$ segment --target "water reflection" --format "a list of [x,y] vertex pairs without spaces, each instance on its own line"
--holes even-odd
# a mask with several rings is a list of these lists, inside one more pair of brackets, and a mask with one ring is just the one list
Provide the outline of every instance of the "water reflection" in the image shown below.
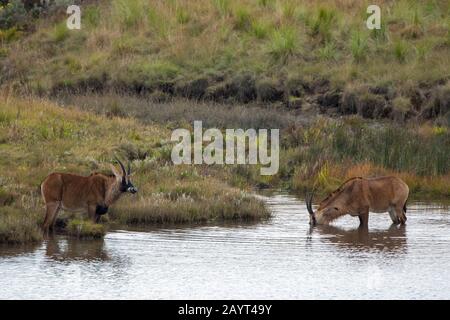
[[[104,240],[78,240],[58,236],[34,246],[0,246],[0,274],[9,275],[0,278],[0,295],[0,299],[22,298],[35,299],[88,299],[93,298],[116,299],[244,299],[381,299],[416,299],[421,298],[446,299],[450,298],[450,274],[443,272],[443,267],[450,263],[450,216],[448,208],[435,203],[419,204],[411,203],[406,226],[391,226],[388,215],[375,214],[371,217],[369,229],[358,229],[356,219],[350,217],[341,219],[329,226],[318,226],[309,231],[308,216],[304,202],[287,195],[264,197],[274,214],[272,218],[261,223],[230,223],[148,227],[109,231]],[[310,240],[305,247],[305,238]]]
[[31,254],[37,250],[41,245],[40,243],[35,243],[37,244],[16,245],[0,244],[0,259],[3,258],[20,256],[24,255]]
[[111,259],[108,254],[105,248],[105,243],[103,239],[97,240],[62,239],[57,237],[48,240],[46,244],[45,251],[46,256],[54,260],[59,261],[81,260],[86,261],[108,261]]
[[367,228],[347,229],[331,225],[321,225],[316,227],[310,232],[317,232],[330,242],[341,248],[348,250],[365,250],[370,249],[387,252],[406,252],[407,247],[406,230],[406,225],[397,226],[392,224],[387,230],[370,230]]

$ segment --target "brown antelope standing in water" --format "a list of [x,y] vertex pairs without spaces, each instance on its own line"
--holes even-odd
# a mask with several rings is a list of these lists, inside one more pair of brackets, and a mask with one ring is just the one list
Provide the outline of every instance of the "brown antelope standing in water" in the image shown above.
[[121,173],[112,165],[110,166],[114,174],[110,176],[98,173],[94,173],[86,177],[73,174],[63,173],[52,173],[45,179],[41,185],[41,191],[46,207],[46,214],[43,226],[45,232],[48,232],[50,228],[53,229],[56,218],[61,209],[74,212],[81,211],[85,211],[93,221],[97,223],[102,215],[107,213],[109,207],[120,197],[122,193],[128,192],[132,194],[137,193],[137,188],[130,182],[131,169],[129,163],[127,172],[122,162],[116,158],[121,168]]
[[376,213],[389,212],[391,218],[394,224],[405,224],[406,220],[406,203],[409,192],[409,188],[401,179],[391,176],[385,176],[387,177],[367,178],[358,177],[349,179],[322,201],[315,213],[312,208],[312,204],[313,192],[306,202],[307,208],[310,215],[310,225],[323,224],[327,224],[341,216],[348,214],[359,217],[361,227],[368,227],[369,211]]

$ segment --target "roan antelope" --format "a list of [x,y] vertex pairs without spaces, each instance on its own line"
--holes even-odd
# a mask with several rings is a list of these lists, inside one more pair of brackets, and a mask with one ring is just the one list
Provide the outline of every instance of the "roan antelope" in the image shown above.
[[137,188],[130,182],[131,169],[129,163],[127,172],[121,160],[116,159],[121,168],[121,173],[111,164],[113,175],[108,176],[100,173],[94,173],[88,176],[83,176],[66,173],[50,173],[41,185],[41,191],[46,207],[46,214],[43,227],[46,232],[53,228],[57,215],[61,209],[74,212],[85,211],[93,221],[97,223],[102,215],[107,213],[109,207],[120,197],[122,193],[128,192],[132,194],[137,193]]
[[356,177],[347,180],[337,189],[325,198],[320,204],[315,213],[311,206],[314,191],[306,201],[306,205],[310,216],[310,225],[323,224],[327,224],[341,216],[348,214],[359,217],[361,227],[368,227],[369,211],[376,213],[389,212],[391,218],[394,224],[403,224],[407,221],[406,214],[406,203],[409,192],[408,186],[399,178],[392,176],[369,178]]

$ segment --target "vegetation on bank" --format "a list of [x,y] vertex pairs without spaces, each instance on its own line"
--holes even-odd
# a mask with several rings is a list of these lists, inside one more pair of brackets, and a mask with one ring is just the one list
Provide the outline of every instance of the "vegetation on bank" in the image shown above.
[[0,206],[0,243],[17,244],[24,243],[37,242],[41,240],[43,236],[37,222],[40,221],[37,212],[24,210],[24,208],[21,208],[9,206]]
[[269,185],[281,183],[301,195],[315,187],[321,192],[330,192],[334,190],[344,181],[352,177],[359,176],[366,177],[388,175],[394,175],[402,178],[410,186],[410,194],[412,198],[422,197],[450,198],[450,132],[447,126],[420,125],[398,126],[389,122],[369,122],[358,117],[349,118],[340,120],[320,117],[306,126],[295,126],[287,128],[284,132],[280,157],[280,169],[278,175],[262,179],[253,168],[248,168],[247,176],[254,177],[260,183]]
[[[448,1],[381,0],[376,3],[381,7],[382,25],[380,30],[368,30],[365,24],[368,15],[366,10],[371,1],[338,1],[248,0],[242,1],[224,0],[174,1],[112,0],[112,1],[82,1],[82,29],[71,31],[65,27],[65,6],[40,9],[32,25],[22,26],[20,13],[15,23],[10,22],[0,34],[0,62],[2,70],[0,84],[21,92],[43,94],[55,94],[61,92],[101,92],[112,90],[149,96],[156,100],[166,99],[173,96],[216,101],[278,103],[289,108],[312,108],[325,113],[358,114],[368,118],[390,118],[403,121],[415,117],[426,119],[448,115],[450,61],[449,22],[450,6]],[[18,7],[21,0],[10,0]]]
[[[94,171],[107,172],[115,154],[130,161],[134,171],[133,182],[140,188],[136,196],[124,195],[103,222],[134,224],[157,222],[161,223],[200,222],[215,220],[255,220],[267,218],[269,213],[261,200],[230,186],[220,178],[204,174],[201,168],[186,166],[175,166],[170,162],[171,145],[168,141],[170,131],[162,125],[144,125],[133,119],[114,116],[101,116],[68,107],[63,108],[45,100],[14,98],[1,94],[0,104],[0,242],[26,242],[39,240],[42,235],[39,227],[43,222],[44,210],[39,187],[44,178],[52,171],[77,173],[87,175]],[[104,228],[82,220],[80,216],[69,214],[62,214],[64,230],[69,234],[81,238],[86,237],[95,238],[104,234]]]
[[67,234],[71,236],[75,237],[79,239],[94,239],[103,238],[106,232],[104,225],[95,223],[89,220],[80,219],[74,219],[69,221],[66,227]]
[[390,121],[370,120],[357,116],[334,118],[293,111],[280,112],[279,108],[271,108],[237,104],[233,105],[179,100],[167,102],[157,102],[147,99],[124,95],[93,95],[68,95],[60,98],[60,103],[76,105],[85,110],[102,115],[109,115],[113,109],[124,116],[137,118],[142,123],[162,123],[174,128],[183,127],[190,128],[194,120],[201,120],[205,128],[280,128],[280,166],[278,174],[271,176],[260,176],[259,166],[218,166],[209,168],[213,175],[219,176],[239,187],[253,186],[290,189],[302,196],[315,185],[320,193],[332,191],[348,178],[355,176],[397,175],[404,179],[410,187],[412,197],[450,197],[450,131],[448,126],[430,123],[411,123],[399,125]]

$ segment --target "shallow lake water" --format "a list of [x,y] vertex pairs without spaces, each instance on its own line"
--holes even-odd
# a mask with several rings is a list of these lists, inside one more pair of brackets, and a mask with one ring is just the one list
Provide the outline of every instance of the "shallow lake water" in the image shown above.
[[391,226],[389,214],[370,214],[369,231],[358,230],[358,218],[345,217],[334,222],[332,226],[310,229],[304,202],[288,195],[278,194],[264,198],[273,211],[273,218],[265,222],[253,224],[228,224],[197,226],[178,228],[151,228],[134,231],[120,230],[110,232],[100,241],[81,241],[59,237],[32,247],[0,246],[0,299],[387,299],[425,299],[450,298],[450,214],[448,206],[431,203],[412,203],[408,204],[407,223],[404,227]]

